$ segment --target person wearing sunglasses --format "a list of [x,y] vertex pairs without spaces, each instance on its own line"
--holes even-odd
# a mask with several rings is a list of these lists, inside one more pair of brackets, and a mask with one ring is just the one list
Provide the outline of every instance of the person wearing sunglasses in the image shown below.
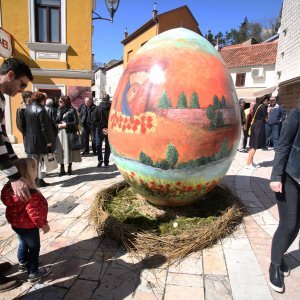
[[[30,69],[22,60],[15,58],[5,59],[0,67],[0,124],[1,122],[0,131],[0,169],[7,178],[11,182],[11,186],[15,195],[21,199],[26,200],[30,199],[29,182],[21,176],[14,164],[14,161],[18,158],[12,147],[6,132],[5,121],[5,108],[6,104],[4,95],[13,97],[18,93],[23,93],[29,82],[33,80],[33,77]],[[14,288],[18,285],[16,280],[10,279],[3,275],[11,266],[9,262],[0,263],[0,292],[4,292]]]

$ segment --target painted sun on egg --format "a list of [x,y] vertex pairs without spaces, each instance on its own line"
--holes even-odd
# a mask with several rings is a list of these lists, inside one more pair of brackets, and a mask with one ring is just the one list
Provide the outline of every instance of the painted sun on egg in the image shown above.
[[239,107],[231,77],[222,58],[209,42],[195,32],[182,28],[168,30],[148,41],[129,62],[119,82],[111,108],[109,120],[109,140],[116,164],[123,177],[137,192],[156,205],[167,206],[180,206],[188,204],[209,192],[225,175],[234,157],[239,139],[240,129]]

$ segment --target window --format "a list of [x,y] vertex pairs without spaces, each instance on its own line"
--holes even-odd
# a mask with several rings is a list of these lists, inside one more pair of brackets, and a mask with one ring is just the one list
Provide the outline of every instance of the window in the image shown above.
[[133,50],[129,51],[128,50],[127,57],[127,64],[131,58],[133,54]]
[[61,16],[61,0],[35,0],[35,17],[36,39],[37,42],[60,43],[61,39],[60,33],[61,31],[61,26],[60,22]]
[[236,81],[235,86],[240,87],[245,85],[245,81],[246,73],[238,73],[236,76]]

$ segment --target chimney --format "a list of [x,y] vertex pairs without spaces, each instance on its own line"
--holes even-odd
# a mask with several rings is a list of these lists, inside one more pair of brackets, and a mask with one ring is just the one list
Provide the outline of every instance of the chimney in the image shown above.
[[128,36],[128,32],[126,27],[124,30],[124,38],[125,40]]
[[156,4],[158,3],[154,2],[154,5],[152,13],[152,18],[155,22],[157,19],[158,12],[156,7],[158,5]]

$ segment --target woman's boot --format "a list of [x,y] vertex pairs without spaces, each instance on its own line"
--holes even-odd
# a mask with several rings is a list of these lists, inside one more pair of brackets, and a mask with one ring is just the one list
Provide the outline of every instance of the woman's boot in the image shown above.
[[65,175],[64,164],[61,164],[61,168],[59,173],[58,176],[61,177],[61,176]]
[[68,175],[72,175],[72,164],[71,162],[68,166]]

